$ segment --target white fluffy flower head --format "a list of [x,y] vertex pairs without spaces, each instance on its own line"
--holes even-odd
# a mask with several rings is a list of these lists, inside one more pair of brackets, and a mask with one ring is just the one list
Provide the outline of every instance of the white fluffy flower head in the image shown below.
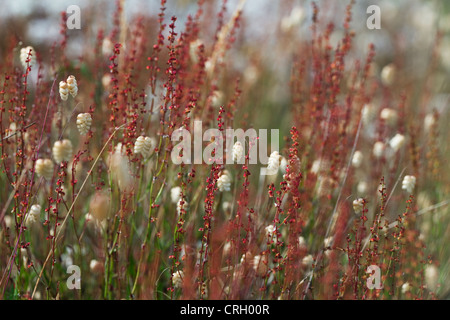
[[144,158],[148,158],[151,154],[155,146],[155,143],[153,139],[149,137],[143,136],[139,136],[136,141],[134,147],[134,151],[135,155],[141,153]]
[[41,176],[48,180],[52,179],[54,169],[54,165],[52,161],[49,159],[38,159],[36,162],[35,166],[35,170],[38,176]]
[[29,67],[32,67],[36,62],[36,54],[34,48],[30,46],[28,46],[26,47],[21,49],[20,52],[20,61],[24,69],[28,68],[27,67],[27,60],[29,59],[28,63]]
[[55,142],[52,150],[54,159],[57,163],[59,163],[63,161],[70,161],[72,157],[73,153],[73,147],[71,141],[67,139],[63,139],[65,140]]
[[413,192],[416,182],[416,177],[411,175],[408,175],[404,177],[402,184],[402,189],[407,191],[407,192],[411,194]]
[[224,170],[221,174],[217,181],[217,186],[219,190],[219,191],[223,192],[224,191],[230,191],[231,189],[231,185],[232,179],[230,174],[228,170]]

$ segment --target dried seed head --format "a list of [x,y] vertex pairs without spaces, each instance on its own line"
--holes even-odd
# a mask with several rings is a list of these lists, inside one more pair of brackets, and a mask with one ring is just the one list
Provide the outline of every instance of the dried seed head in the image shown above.
[[67,82],[68,90],[74,99],[78,92],[78,89],[77,82],[74,76],[72,75],[70,75],[67,79],[66,84]]
[[79,114],[78,114],[76,123],[77,125],[78,130],[82,136],[88,133],[90,129],[92,122],[92,118],[90,113],[81,113]]
[[106,219],[108,215],[109,211],[110,203],[110,198],[106,193],[98,191],[91,199],[90,204],[89,210],[89,214],[99,221],[102,221]]
[[54,165],[52,161],[49,159],[38,159],[35,164],[35,170],[38,175],[43,177],[48,180],[52,179],[54,169]]
[[241,164],[241,159],[243,159],[244,151],[242,144],[238,141],[233,145],[232,154],[233,162]]
[[217,181],[217,184],[219,191],[223,192],[224,191],[230,191],[232,179],[230,174],[228,170],[224,170],[221,174]]
[[402,189],[407,191],[408,193],[412,194],[414,190],[416,182],[416,177],[411,175],[406,175],[408,176],[405,176],[402,182]]
[[52,150],[54,159],[56,163],[59,163],[63,161],[70,161],[73,155],[73,147],[71,141],[67,139],[63,139],[65,140],[55,142]]
[[59,90],[60,96],[63,101],[66,101],[68,99],[69,93],[69,89],[67,83],[64,81],[60,81],[59,86]]
[[36,204],[37,205],[32,205],[27,215],[26,220],[25,222],[26,226],[30,226],[34,223],[38,221],[40,217],[41,207],[40,205]]
[[26,47],[21,49],[20,52],[20,61],[24,69],[28,68],[27,67],[27,60],[29,59],[28,63],[29,67],[32,67],[36,62],[36,54],[34,48],[30,46],[28,46]]
[[362,212],[364,204],[364,200],[363,198],[359,198],[353,201],[353,208],[356,214],[358,214]]
[[153,138],[143,136],[139,136],[136,141],[134,147],[134,151],[135,155],[141,153],[144,158],[148,158],[152,153],[156,144]]

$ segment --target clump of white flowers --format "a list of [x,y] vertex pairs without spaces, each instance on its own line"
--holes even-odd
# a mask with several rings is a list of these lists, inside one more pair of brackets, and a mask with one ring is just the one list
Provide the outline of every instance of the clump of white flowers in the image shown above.
[[136,141],[134,147],[134,151],[135,155],[141,153],[144,158],[148,158],[151,154],[153,150],[155,145],[155,141],[152,138],[144,136],[139,136]]
[[359,198],[353,201],[353,208],[355,212],[356,213],[358,214],[362,212],[364,204],[364,200],[363,198]]
[[72,75],[70,75],[67,79],[66,81],[60,81],[59,86],[59,91],[61,99],[65,101],[68,99],[69,93],[74,99],[78,92],[78,88],[76,78]]
[[184,276],[184,272],[180,270],[178,270],[172,274],[172,282],[174,287],[179,288],[183,285],[182,284]]
[[416,177],[411,175],[406,175],[403,180],[402,185],[402,189],[407,191],[407,192],[411,194],[413,192],[416,182]]
[[32,205],[27,215],[25,223],[28,226],[38,221],[40,216],[41,210],[41,206],[37,204],[36,205]]
[[171,199],[172,203],[178,203],[181,197],[181,193],[182,191],[181,187],[177,186],[175,187],[173,187],[170,191]]
[[41,176],[48,180],[52,179],[54,169],[54,165],[52,161],[49,159],[38,159],[35,164],[35,170],[38,176]]
[[28,46],[26,47],[21,49],[20,52],[20,61],[24,69],[28,68],[27,67],[27,59],[28,61],[28,66],[31,67],[36,63],[36,54],[34,48],[30,46]]
[[274,174],[278,171],[280,166],[281,156],[278,152],[279,151],[275,151],[270,154],[268,161],[267,170],[269,174]]
[[232,179],[229,171],[228,170],[224,170],[219,177],[217,181],[217,186],[219,190],[219,191],[223,192],[224,191],[230,191],[231,189],[231,185]]
[[396,152],[404,145],[405,141],[405,137],[402,135],[398,133],[389,141],[389,143],[390,147]]
[[355,151],[352,158],[352,165],[356,168],[360,167],[360,166],[362,163],[363,159],[363,155],[361,151]]
[[61,141],[57,141],[54,143],[52,151],[54,159],[57,163],[59,163],[63,161],[70,161],[73,154],[73,147],[71,141],[67,139],[65,139]]
[[90,129],[92,122],[92,118],[90,113],[79,113],[77,117],[77,122],[76,120],[77,127],[81,135],[84,135],[88,133]]
[[233,162],[238,163],[240,163],[240,161],[243,157],[244,153],[244,149],[242,145],[238,140],[233,146],[232,153]]

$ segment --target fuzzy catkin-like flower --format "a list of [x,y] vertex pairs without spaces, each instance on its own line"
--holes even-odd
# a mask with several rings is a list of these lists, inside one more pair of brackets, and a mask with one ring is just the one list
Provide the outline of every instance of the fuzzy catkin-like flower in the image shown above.
[[232,181],[231,176],[228,170],[224,170],[221,174],[217,181],[217,184],[219,191],[223,192],[224,191],[230,191],[231,189],[231,183]]
[[49,159],[38,159],[35,164],[35,170],[38,176],[41,176],[48,180],[52,179],[54,169],[54,165],[52,161]]
[[154,148],[155,143],[152,138],[143,136],[139,136],[136,141],[134,147],[134,151],[135,155],[141,153],[144,158],[148,158],[151,154]]
[[76,78],[72,75],[70,75],[67,79],[66,83],[67,83],[68,88],[69,92],[72,96],[74,99],[78,92],[78,88]]
[[353,201],[353,208],[356,214],[358,214],[362,212],[364,204],[364,200],[363,198],[359,198]]
[[408,176],[405,176],[402,182],[402,189],[406,190],[407,192],[411,194],[413,192],[415,185],[416,181],[416,177],[411,175],[406,175]]
[[82,136],[88,133],[90,129],[92,122],[92,118],[90,113],[81,113],[79,114],[78,114],[76,123],[77,125],[78,130]]
[[28,226],[38,221],[40,216],[41,210],[41,206],[37,204],[36,205],[32,205],[27,215],[25,223]]
[[397,133],[389,142],[390,147],[396,152],[404,145],[405,141],[405,137],[402,135]]
[[66,101],[68,99],[69,93],[69,89],[67,83],[64,81],[60,81],[59,86],[59,90],[60,96],[63,101]]
[[244,150],[242,144],[238,141],[233,145],[232,154],[233,162],[238,163],[242,159],[244,154]]
[[28,63],[29,67],[32,67],[36,62],[36,54],[34,48],[30,46],[28,46],[26,47],[21,49],[20,52],[20,61],[24,69],[28,68],[27,67],[27,59],[29,59]]
[[72,157],[73,153],[73,147],[71,141],[67,139],[63,139],[65,140],[55,142],[52,150],[54,159],[56,163],[59,163],[63,161],[70,161]]

